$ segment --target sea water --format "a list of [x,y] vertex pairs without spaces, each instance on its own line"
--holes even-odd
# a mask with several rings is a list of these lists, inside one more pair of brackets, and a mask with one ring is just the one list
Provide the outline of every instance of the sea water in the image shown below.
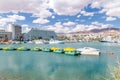
[[[82,55],[78,56],[71,56],[63,54],[58,54],[50,52],[32,51],[0,51],[0,80],[104,80],[105,77],[108,76],[109,66],[114,66],[116,62],[116,59],[119,58],[120,54],[120,44],[116,43],[109,43],[91,42],[82,42],[78,43],[74,43],[56,44],[38,44],[40,45],[32,44],[12,44],[8,46],[16,47],[23,46],[23,45],[29,48],[31,48],[35,46],[40,46],[44,48],[49,47],[57,47],[61,48],[68,47],[80,48],[85,47],[91,47],[95,48],[100,49],[101,53],[101,55],[99,56]],[[113,55],[109,55],[109,54],[111,50],[114,54]],[[9,45],[0,45],[0,47],[4,47]]]

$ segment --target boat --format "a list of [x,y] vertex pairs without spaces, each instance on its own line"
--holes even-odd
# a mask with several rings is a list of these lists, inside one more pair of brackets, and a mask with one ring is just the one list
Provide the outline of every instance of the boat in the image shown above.
[[79,53],[77,53],[75,48],[74,48],[66,47],[68,48],[64,48],[63,50],[65,54],[72,55],[79,55]]
[[24,46],[20,46],[22,47],[18,47],[17,50],[20,51],[27,51],[31,50],[27,48]]
[[55,47],[51,47],[50,49],[52,52],[59,53],[64,53],[62,49]]
[[8,46],[5,47],[1,49],[3,50],[7,50],[5,51],[10,50],[17,50],[15,48]]
[[35,47],[34,47],[30,50],[35,51],[42,51],[42,48],[37,46]]
[[63,53],[65,52],[61,49],[54,51],[56,53]]
[[56,47],[52,47],[49,49],[53,52],[58,50],[60,49]]
[[49,44],[64,44],[66,42],[63,41],[55,40],[51,40],[50,39]]
[[49,44],[49,41],[44,40],[43,43],[45,44]]
[[83,48],[79,48],[75,50],[82,55],[100,55],[100,50],[95,48],[89,47],[85,47]]
[[48,48],[43,48],[42,51],[45,52],[50,52],[52,51]]
[[113,39],[112,40],[112,36],[108,36],[104,38],[99,42],[104,42],[113,43],[117,43],[117,40]]
[[39,40],[34,40],[34,43],[37,44],[43,44],[43,41]]
[[29,41],[26,43],[33,43],[33,41]]
[[20,44],[20,42],[18,41],[13,41],[12,45],[13,44]]
[[107,42],[109,41],[103,40],[99,41],[102,42]]

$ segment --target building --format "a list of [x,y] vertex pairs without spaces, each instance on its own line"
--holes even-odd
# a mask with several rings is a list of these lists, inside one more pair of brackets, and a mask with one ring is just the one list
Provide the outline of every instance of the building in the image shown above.
[[11,40],[12,38],[12,32],[5,32],[5,30],[0,30],[0,41],[3,41],[7,39],[7,40]]
[[24,40],[28,40],[41,39],[48,39],[46,40],[53,39],[57,39],[57,36],[55,32],[53,31],[42,30],[36,29],[31,29],[29,32],[24,34]]
[[8,24],[7,30],[8,32],[12,32],[12,40],[14,40],[18,39],[21,35],[21,30],[22,30],[20,25],[14,24],[10,24],[9,26]]

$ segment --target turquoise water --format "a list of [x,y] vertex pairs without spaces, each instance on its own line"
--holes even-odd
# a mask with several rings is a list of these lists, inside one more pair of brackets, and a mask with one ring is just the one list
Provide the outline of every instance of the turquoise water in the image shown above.
[[[37,45],[37,46],[46,47],[53,47],[51,46],[63,48],[66,47],[72,47],[79,48],[87,46],[97,48],[101,50],[101,55],[99,56],[82,56],[84,55],[76,56],[71,56],[63,54],[58,54],[45,52],[35,51],[0,51],[0,80],[101,80],[108,75],[107,73],[109,69],[108,68],[109,66],[113,66],[116,62],[116,59],[119,55],[120,57],[120,44],[113,43],[109,43],[89,42],[84,42],[80,43],[72,43],[60,44],[56,44],[52,45],[48,44]],[[36,46],[35,44],[15,44],[9,46],[17,47],[23,45],[29,48]],[[112,56],[109,55],[110,50],[114,52],[114,55]],[[0,47],[3,47],[7,45],[5,45],[0,45]]]

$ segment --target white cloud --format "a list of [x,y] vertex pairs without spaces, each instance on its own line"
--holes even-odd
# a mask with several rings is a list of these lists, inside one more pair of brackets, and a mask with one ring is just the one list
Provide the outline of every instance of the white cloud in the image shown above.
[[52,19],[56,18],[54,17],[56,16],[52,16]]
[[106,11],[107,10],[103,9],[98,12],[99,13],[105,13]]
[[82,14],[85,16],[94,16],[94,13],[92,12],[81,11],[81,15]]
[[15,14],[14,15],[10,15],[6,16],[10,19],[17,20],[25,20],[25,17],[24,16],[20,16]]
[[39,18],[35,20],[33,20],[33,23],[44,24],[49,22],[49,20],[40,18]]
[[6,26],[6,20],[4,19],[0,19],[0,27],[4,27],[5,24]]
[[[81,10],[85,8],[85,7],[89,5],[88,4],[92,3],[91,7],[94,8],[98,8],[102,9],[101,12],[105,12],[107,16],[115,16],[120,18],[120,1],[118,0],[110,0],[112,1],[108,0],[73,0],[75,1],[71,0],[26,0],[28,1],[24,0],[0,0],[0,13],[4,13],[11,12],[11,11],[15,13],[19,12],[32,13],[34,17],[35,16],[41,18],[46,18],[52,16],[53,13],[49,11],[49,9],[53,9],[54,12],[60,15],[75,15],[79,13],[80,13]],[[93,16],[93,13],[84,12],[82,13],[86,16]],[[9,5],[11,6],[8,6]]]
[[101,26],[103,24],[96,21],[91,23],[92,25]]
[[40,12],[36,13],[33,14],[34,17],[46,18],[51,16],[53,14],[49,11],[44,9],[41,9]]
[[5,26],[6,24],[11,22],[12,23],[16,22],[18,20],[25,20],[25,17],[23,16],[18,15],[14,14],[15,15],[9,15],[6,17],[1,17],[0,20],[0,26]]
[[[15,13],[22,12],[28,13],[32,13],[33,16],[39,18],[35,20],[33,20],[33,23],[45,24],[46,23],[51,22],[46,18],[50,17],[54,19],[55,17],[56,16],[51,16],[55,13],[59,15],[68,15],[70,16],[77,15],[77,19],[78,18],[82,15],[81,14],[85,16],[94,16],[95,13],[91,12],[87,12],[82,10],[88,5],[88,4],[92,2],[91,8],[99,8],[101,11],[98,13],[104,13],[108,16],[106,20],[107,21],[111,21],[116,19],[116,17],[119,17],[120,19],[120,1],[118,0],[85,0],[52,0],[19,0],[0,0],[0,13],[4,13],[11,12],[11,11]],[[88,30],[94,28],[103,28],[108,27],[113,25],[107,24],[105,24],[97,22],[93,22],[89,25],[77,24],[73,22],[62,23],[58,22],[52,26],[47,26],[47,29],[54,30],[57,32],[65,32],[76,31],[80,29],[81,30]],[[10,22],[16,22],[18,20],[25,20],[25,17],[23,16],[18,15],[14,14],[16,15],[8,15],[8,16],[4,18],[0,16],[0,26],[3,26]],[[73,25],[75,26],[72,30],[69,26]],[[85,22],[85,20],[80,20],[81,22]],[[50,9],[54,10],[52,11],[54,12],[50,12]],[[61,18],[60,21],[62,20]],[[67,19],[66,21],[68,21]],[[11,6],[8,6],[9,5]]]
[[106,21],[113,21],[117,19],[114,17],[108,17],[107,16]]
[[68,33],[70,31],[69,27],[65,27],[60,23],[62,22],[57,22],[53,25],[51,25],[43,27],[43,29],[51,30],[56,32],[59,33]]
[[94,0],[91,6],[93,8],[100,8],[100,3]]
[[93,22],[93,23],[89,25],[79,24],[77,24],[73,29],[72,28],[70,32],[74,32],[83,31],[88,31],[94,29],[100,29],[107,28],[113,26],[110,24],[104,24],[97,22]]
[[[53,13],[49,11],[49,9],[53,9],[54,12],[60,15],[74,15],[78,14],[81,10],[82,9],[88,5],[88,4],[92,2],[92,0],[73,0],[75,1],[71,0],[26,0],[28,1],[24,0],[13,0],[15,1],[11,0],[13,1],[9,0],[0,0],[0,13],[4,13],[11,12],[11,11],[15,13],[19,12],[32,13],[34,17],[35,16],[41,18],[46,18],[52,16]],[[9,5],[11,6],[8,6]]]
[[48,26],[48,28],[46,29],[54,31],[58,33],[68,33],[70,29],[68,27],[64,27],[52,26]]
[[94,25],[90,25],[78,24],[79,25],[75,25],[77,26],[75,27],[70,31],[72,32],[85,31],[86,31],[98,28],[98,27]]
[[92,0],[73,0],[75,1],[71,0],[50,0],[50,5],[51,7],[57,14],[62,15],[71,15],[69,16],[74,15],[75,15],[79,13],[81,10],[82,9],[89,4]]
[[85,20],[80,20],[80,22],[85,22]]
[[80,15],[77,15],[77,19],[78,18],[82,15],[78,14]]
[[106,12],[104,13],[108,16],[115,16],[120,18],[120,1],[118,0],[110,0],[112,1],[108,0],[93,0],[91,7],[94,8],[101,8],[103,9],[99,12],[103,12],[101,13]]
[[96,21],[94,22],[91,23],[91,24],[98,27],[99,29],[104,28],[112,27],[114,25],[108,24],[106,24],[100,23]]
[[50,30],[54,31],[58,33],[66,33],[73,32],[84,31],[88,31],[94,29],[101,29],[111,27],[113,26],[110,24],[105,24],[97,22],[93,22],[89,25],[81,24],[75,24],[74,27],[70,27],[65,25],[60,22],[57,22],[53,25],[43,26],[42,29]]
[[26,33],[30,31],[32,29],[28,26],[30,25],[24,24],[22,26],[22,33]]
[[87,25],[86,29],[87,27],[86,31],[87,29],[88,31],[94,29],[100,29],[100,27],[93,25]]
[[33,15],[34,16],[42,18],[46,18],[51,16],[52,14],[48,9],[49,7],[48,0],[26,0],[28,1],[24,0],[11,0],[13,1],[9,0],[0,0],[0,13],[14,12],[15,13],[19,12],[32,13]]
[[107,10],[106,15],[111,16],[116,16],[120,18],[120,7],[116,8]]
[[108,28],[114,26],[110,24],[104,24],[102,25],[101,25],[100,29],[104,28]]
[[85,26],[80,24],[77,24],[79,25],[75,25],[77,26],[73,28],[71,32],[73,32],[84,31],[85,30]]
[[63,23],[64,26],[73,26],[77,23],[73,22],[70,21],[68,22]]

